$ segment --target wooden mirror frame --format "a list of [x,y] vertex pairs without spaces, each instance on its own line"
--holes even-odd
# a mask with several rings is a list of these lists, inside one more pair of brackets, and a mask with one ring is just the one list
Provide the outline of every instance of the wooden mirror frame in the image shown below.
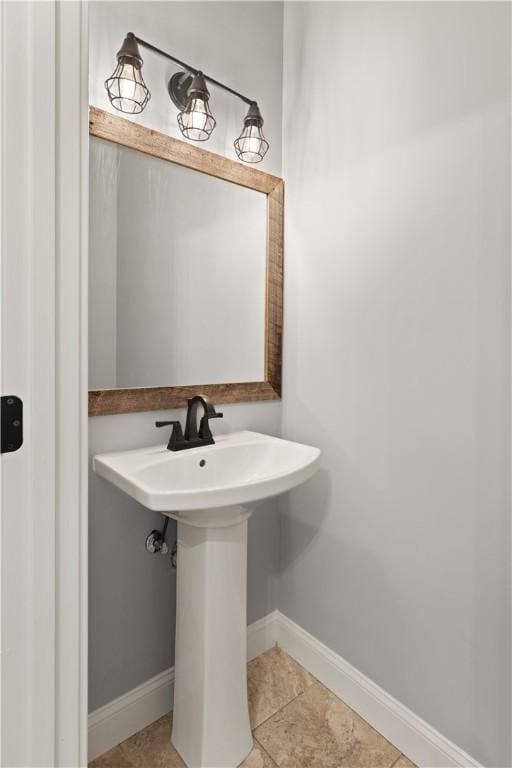
[[189,398],[197,394],[204,394],[217,404],[281,399],[283,289],[283,221],[284,181],[280,178],[176,139],[94,107],[89,108],[89,131],[90,135],[263,193],[267,195],[267,243],[266,266],[264,380],[256,382],[170,386],[93,390],[89,391],[89,416],[181,408],[186,406]]

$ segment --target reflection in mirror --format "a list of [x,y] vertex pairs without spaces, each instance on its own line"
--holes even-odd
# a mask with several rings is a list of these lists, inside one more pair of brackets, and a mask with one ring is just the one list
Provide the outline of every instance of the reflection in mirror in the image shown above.
[[172,386],[264,380],[265,300],[267,216],[267,195],[91,136],[90,144],[89,389]]

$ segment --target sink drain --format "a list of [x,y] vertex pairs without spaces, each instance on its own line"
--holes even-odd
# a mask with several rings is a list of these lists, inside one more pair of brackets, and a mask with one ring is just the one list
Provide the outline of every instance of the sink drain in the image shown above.
[[202,459],[201,461],[200,459],[199,465],[200,467],[204,467],[206,464],[206,460]]

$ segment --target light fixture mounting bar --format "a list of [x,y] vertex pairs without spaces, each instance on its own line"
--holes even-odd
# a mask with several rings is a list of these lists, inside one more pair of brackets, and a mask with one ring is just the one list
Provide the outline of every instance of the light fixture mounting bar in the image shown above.
[[247,97],[219,81],[211,77],[200,70],[182,61],[163,50],[140,38],[132,33],[128,33],[126,37],[133,37],[139,45],[171,61],[192,74],[197,75],[201,73],[206,81],[228,92],[237,97],[247,104],[251,105],[256,103],[254,100]]

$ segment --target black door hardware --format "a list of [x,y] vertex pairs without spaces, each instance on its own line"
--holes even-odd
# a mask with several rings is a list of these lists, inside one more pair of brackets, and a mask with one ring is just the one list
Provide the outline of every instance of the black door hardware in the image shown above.
[[14,395],[8,395],[6,396],[1,396],[1,453],[13,452],[19,449],[23,442],[23,404],[21,399]]

